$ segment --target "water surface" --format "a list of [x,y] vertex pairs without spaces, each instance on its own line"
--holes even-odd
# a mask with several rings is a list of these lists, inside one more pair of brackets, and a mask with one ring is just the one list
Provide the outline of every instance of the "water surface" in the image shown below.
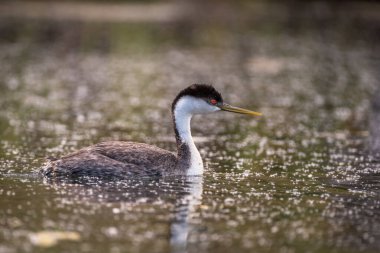
[[[0,252],[184,252],[233,252],[378,252],[380,245],[380,200],[379,189],[380,163],[367,153],[369,98],[379,82],[378,67],[379,62],[375,21],[335,17],[329,6],[322,5],[322,12],[304,6],[305,15],[298,14],[290,7],[280,5],[284,17],[269,8],[259,17],[253,16],[254,8],[249,6],[238,12],[246,18],[228,22],[201,16],[197,19],[174,23],[89,23],[66,21],[3,19],[0,26],[0,140]],[[193,119],[193,135],[207,166],[204,177],[184,177],[99,181],[88,179],[82,181],[48,180],[39,177],[37,171],[47,156],[56,157],[100,141],[111,140],[130,140],[152,144],[175,151],[170,112],[171,102],[179,90],[192,83],[213,83],[229,103],[263,112],[263,118],[252,118],[223,112]]]

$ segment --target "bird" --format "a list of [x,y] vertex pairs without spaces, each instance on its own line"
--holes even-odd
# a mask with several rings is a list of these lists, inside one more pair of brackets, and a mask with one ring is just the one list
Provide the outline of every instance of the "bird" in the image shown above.
[[115,176],[128,177],[139,176],[144,177],[177,175],[194,176],[203,174],[204,168],[203,161],[191,135],[191,128],[190,124],[193,115],[199,114],[204,115],[220,111],[225,111],[261,117],[262,113],[229,105],[223,101],[221,94],[211,85],[207,84],[193,84],[182,90],[178,94],[172,102],[171,111],[174,129],[177,148],[177,153],[168,151],[152,145],[128,141],[107,141],[83,148],[75,152],[57,159],[52,158],[48,159],[42,168],[41,171],[44,176],[49,178],[56,177],[65,177],[76,178],[86,176],[102,177]]

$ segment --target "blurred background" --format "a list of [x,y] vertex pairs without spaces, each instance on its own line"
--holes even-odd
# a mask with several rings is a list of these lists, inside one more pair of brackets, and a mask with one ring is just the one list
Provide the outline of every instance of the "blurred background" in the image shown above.
[[[192,214],[186,221],[188,235],[185,247],[191,252],[378,252],[380,245],[380,167],[377,156],[380,149],[379,83],[380,77],[380,4],[376,1],[291,1],[207,0],[75,1],[30,0],[0,2],[0,252],[45,252],[53,249],[59,252],[164,252],[175,251],[171,245],[172,225],[181,202],[175,192],[189,192],[189,183],[158,182],[145,191],[137,186],[140,202],[127,196],[131,189],[129,184],[114,185],[103,188],[46,182],[35,175],[47,156],[56,157],[103,140],[130,140],[149,143],[175,151],[170,110],[171,101],[181,89],[193,83],[211,83],[223,94],[225,102],[263,112],[265,116],[255,119],[220,113],[207,118],[196,117],[192,124],[197,146],[208,165],[203,180],[203,194]],[[77,235],[49,245],[38,239],[41,231],[75,231]]]

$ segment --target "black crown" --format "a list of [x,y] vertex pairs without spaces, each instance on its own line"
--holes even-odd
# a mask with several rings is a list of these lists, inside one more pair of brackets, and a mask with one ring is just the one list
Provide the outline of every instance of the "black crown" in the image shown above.
[[180,91],[176,98],[174,100],[172,105],[172,109],[174,109],[174,107],[177,102],[181,97],[186,96],[190,96],[205,99],[215,99],[218,103],[222,103],[223,101],[221,94],[211,85],[205,84],[194,84]]

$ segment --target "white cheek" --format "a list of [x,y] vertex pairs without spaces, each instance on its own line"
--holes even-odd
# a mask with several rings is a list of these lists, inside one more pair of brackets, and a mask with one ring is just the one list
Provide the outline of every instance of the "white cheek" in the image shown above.
[[191,114],[206,114],[218,111],[221,109],[219,108],[211,105],[202,99],[185,96],[178,101],[177,108],[178,111],[182,111]]
[[205,100],[198,99],[198,102],[197,100],[196,105],[193,112],[195,114],[206,114],[218,111],[221,109],[219,108],[211,105],[204,101]]

